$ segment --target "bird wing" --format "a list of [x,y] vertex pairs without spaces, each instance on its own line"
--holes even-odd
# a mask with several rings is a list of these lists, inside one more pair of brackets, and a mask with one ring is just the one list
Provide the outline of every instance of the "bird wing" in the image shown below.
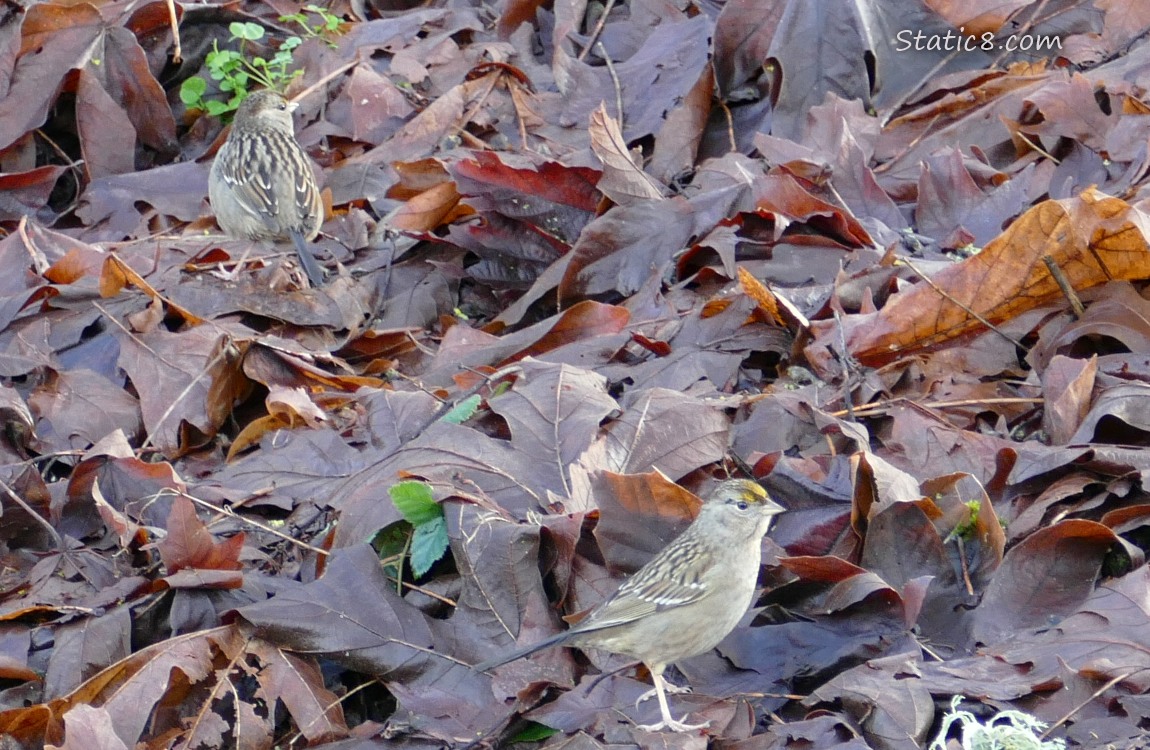
[[612,595],[574,627],[583,632],[598,630],[632,622],[658,612],[695,603],[712,593],[709,586],[700,579],[701,573],[710,567],[712,555],[704,547],[690,544],[681,544],[666,548],[628,580]]
[[238,158],[218,159],[220,177],[233,189],[233,195],[245,210],[256,216],[276,218],[278,212],[277,196],[272,173],[272,165],[264,154],[257,154],[255,150],[262,148],[256,139],[243,135],[228,145],[238,150]]

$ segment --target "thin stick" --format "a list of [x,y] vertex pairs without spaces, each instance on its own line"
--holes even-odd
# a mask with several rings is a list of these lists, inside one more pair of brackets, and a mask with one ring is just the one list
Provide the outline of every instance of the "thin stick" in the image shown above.
[[601,15],[586,45],[577,58],[580,62],[584,61],[590,50],[596,45],[597,41],[614,6],[616,0],[608,0],[605,4]]
[[896,163],[918,145],[919,142],[929,134],[934,134],[934,124],[940,119],[941,115],[936,114],[919,135],[914,138],[909,144],[887,161],[875,167],[873,171],[877,174],[887,171]]
[[1085,700],[1080,703],[1070,711],[1055,722],[1040,735],[1040,739],[1045,739],[1053,730],[1062,725],[1092,701],[1114,686],[1139,670],[1133,670],[1114,678],[1101,687]]
[[[151,447],[159,431],[160,426],[164,424],[176,409],[192,391],[224,357],[227,352],[227,347],[221,347],[219,352],[213,357],[173,400],[171,404],[155,423],[147,438],[137,451],[141,453]],[[98,303],[92,302],[93,306],[101,312],[109,322],[116,326],[130,338],[160,361],[174,369],[181,370],[176,365],[167,361],[160,355],[142,342],[136,334],[130,331],[106,309]]]
[[[213,513],[217,513],[230,518],[239,523],[253,527],[296,546],[323,556],[331,555],[330,551],[311,545],[256,521],[237,514],[229,508],[218,506],[206,501],[181,491],[165,490],[161,493],[174,494],[188,499]],[[405,588],[425,595],[453,607],[458,606],[456,601],[420,586],[388,576],[388,578],[399,583]]]
[[1020,349],[1025,349],[1021,342],[1014,339],[1003,332],[987,319],[965,304],[954,298],[931,279],[914,266],[909,260],[903,258],[898,261],[905,264],[942,297],[960,308],[969,315],[1000,336]]
[[1085,314],[1085,308],[1079,297],[1071,284],[1061,269],[1051,255],[1047,254],[1043,256],[1043,260],[1050,274],[1057,284],[1069,303],[1076,319],[1081,319]]
[[[926,409],[936,409],[969,406],[1022,404],[1037,405],[1045,404],[1045,398],[1011,397],[970,399],[934,402],[914,402],[906,398],[898,398],[890,401],[867,404],[853,409],[854,416],[872,416],[884,413],[890,408],[898,405],[909,404]],[[850,415],[851,410],[842,410],[834,412],[829,412],[829,416],[840,418]]]
[[166,0],[169,20],[173,36],[173,43],[174,47],[173,52],[172,59],[174,63],[180,63],[182,60],[182,50],[179,26],[174,0]]
[[360,61],[356,59],[337,68],[327,74],[292,98],[291,102],[296,102],[302,99],[332,80],[358,65]]
[[599,53],[603,58],[615,88],[617,117],[619,124],[621,133],[624,128],[624,116],[623,103],[621,91],[621,85],[616,72],[612,61],[604,45],[600,42],[596,45]]
[[1047,158],[1056,165],[1061,164],[1060,160],[1056,158],[1025,134],[1020,132],[1016,132],[1017,137],[1028,145],[1034,150]]
[[718,104],[723,111],[727,129],[729,151],[734,153],[737,149],[737,141],[733,126],[733,116],[729,108],[726,103],[720,100]]
[[0,479],[0,487],[8,497],[26,512],[40,525],[44,527],[53,540],[61,554],[66,552],[67,548],[63,540],[59,534],[48,521],[35,511],[16,493],[12,489],[7,483]]
[[326,716],[329,710],[350,698],[357,693],[375,684],[381,684],[378,679],[372,679],[350,690],[335,701],[325,706],[313,720],[299,729],[282,743],[276,743],[276,747],[280,747],[287,748],[294,747],[296,742],[300,739],[304,731],[310,727],[322,718]]

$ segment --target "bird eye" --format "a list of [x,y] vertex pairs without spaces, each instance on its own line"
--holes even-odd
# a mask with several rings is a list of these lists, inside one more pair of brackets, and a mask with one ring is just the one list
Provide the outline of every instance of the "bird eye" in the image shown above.
[[739,501],[735,506],[740,510],[746,510],[750,505],[745,501]]

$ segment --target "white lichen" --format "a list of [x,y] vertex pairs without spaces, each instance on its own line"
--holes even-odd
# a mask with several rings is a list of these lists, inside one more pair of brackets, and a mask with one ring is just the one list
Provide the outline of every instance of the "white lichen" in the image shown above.
[[955,696],[951,704],[951,711],[944,716],[938,736],[929,746],[929,750],[947,750],[947,736],[952,726],[957,722],[960,728],[962,750],[1064,750],[1066,746],[1065,739],[1041,739],[1041,733],[1047,725],[1033,716],[1014,710],[1003,711],[991,718],[987,724],[982,724],[971,712],[957,710],[963,696]]

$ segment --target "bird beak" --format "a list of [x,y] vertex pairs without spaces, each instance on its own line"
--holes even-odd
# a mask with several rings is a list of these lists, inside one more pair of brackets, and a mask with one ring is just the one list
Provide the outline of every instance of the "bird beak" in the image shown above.
[[292,102],[288,102],[287,111],[289,113],[293,113],[299,106],[299,102],[290,101]]

